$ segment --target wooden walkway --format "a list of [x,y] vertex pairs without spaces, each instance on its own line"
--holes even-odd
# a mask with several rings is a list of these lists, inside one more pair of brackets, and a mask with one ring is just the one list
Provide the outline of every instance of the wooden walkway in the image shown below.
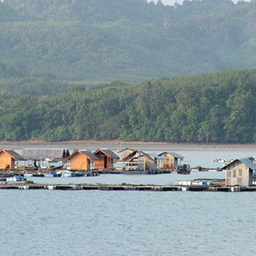
[[180,191],[203,192],[245,192],[243,191],[250,192],[256,192],[256,186],[244,187],[236,186],[232,187],[218,186],[205,186],[199,185],[195,186],[195,185],[190,186],[172,185],[144,185],[122,184],[119,185],[115,184],[41,184],[30,182],[25,182],[21,183],[0,183],[0,189],[11,190],[17,189],[26,190],[39,190],[37,189],[46,190],[89,190],[112,191]]

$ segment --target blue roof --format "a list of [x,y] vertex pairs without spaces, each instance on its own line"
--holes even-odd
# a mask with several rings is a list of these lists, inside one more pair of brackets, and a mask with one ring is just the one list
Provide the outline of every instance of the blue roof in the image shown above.
[[243,163],[247,166],[253,170],[256,170],[256,164],[248,159],[238,159],[239,161]]
[[224,169],[228,166],[237,161],[238,161],[244,164],[248,167],[254,171],[256,170],[256,164],[248,159],[245,158],[241,159],[237,159],[229,163],[220,169]]

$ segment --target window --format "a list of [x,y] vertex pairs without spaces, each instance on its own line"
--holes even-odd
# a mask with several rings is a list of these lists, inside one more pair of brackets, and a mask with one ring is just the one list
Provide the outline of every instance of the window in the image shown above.
[[236,178],[237,176],[237,170],[233,170],[233,178]]

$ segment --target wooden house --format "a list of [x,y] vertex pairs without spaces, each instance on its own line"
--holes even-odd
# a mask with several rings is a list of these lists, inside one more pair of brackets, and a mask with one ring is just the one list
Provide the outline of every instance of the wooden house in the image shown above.
[[84,150],[83,151],[77,150],[70,155],[70,156],[65,159],[65,162],[70,162],[70,170],[74,171],[75,170],[82,170],[86,171],[89,170],[94,169],[94,163],[96,160],[100,160],[90,151]]
[[102,169],[100,170],[107,169],[114,169],[114,161],[117,161],[119,158],[114,152],[108,149],[97,149],[93,154],[99,159],[95,160],[95,169]]
[[140,153],[138,157],[138,165],[139,169],[143,170],[144,171],[154,171],[158,169],[158,160],[162,158],[156,155],[151,154],[147,154],[142,151],[140,151]]
[[225,185],[229,186],[229,185],[233,186],[234,185],[249,186],[253,184],[253,174],[256,170],[256,164],[248,159],[236,159],[220,169],[226,172]]
[[132,157],[139,151],[128,148],[125,148],[127,149],[124,149],[118,152],[120,157],[120,161],[126,161],[132,158]]
[[2,150],[4,149],[0,150],[0,170],[3,170],[14,169],[16,164],[19,162],[17,161],[23,161],[24,159],[23,157],[14,151],[12,150]]
[[125,162],[126,163],[124,169],[126,171],[129,173],[129,171],[137,171],[141,172],[150,171],[154,171],[158,169],[158,162],[160,159],[163,160],[163,158],[159,156],[152,154],[148,154],[142,151],[134,151],[134,152],[123,159]]
[[162,153],[161,153],[157,156],[161,156],[163,159],[161,163],[160,164],[159,169],[172,170],[177,170],[180,165],[181,165],[184,158],[184,157],[174,152],[164,152]]

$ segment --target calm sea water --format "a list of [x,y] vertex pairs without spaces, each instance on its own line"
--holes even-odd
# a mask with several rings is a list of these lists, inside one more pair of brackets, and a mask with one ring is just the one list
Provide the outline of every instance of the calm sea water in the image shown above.
[[75,191],[71,192],[63,191],[1,191],[1,228],[0,255],[146,255],[236,255],[250,256],[256,254],[254,217],[256,209],[256,193],[223,193],[167,192],[147,192],[131,191],[123,192],[109,191]]
[[[0,241],[0,255],[15,255],[19,256],[34,255],[136,255],[144,256],[167,255],[203,255],[237,255],[250,256],[256,253],[254,217],[256,210],[256,193],[188,192],[159,192],[137,191],[57,191],[39,190],[9,191],[1,190]],[[53,183],[108,183],[119,184],[123,183],[142,184],[174,184],[178,179],[207,178],[225,178],[223,173],[217,172],[215,173],[193,173],[189,175],[177,175],[176,173],[160,175],[102,175],[98,177],[66,178],[34,178],[34,182]],[[193,156],[194,161],[202,159],[204,154],[195,152],[186,152]],[[225,155],[225,151],[217,153],[221,156]],[[254,152],[239,152],[245,155]],[[234,152],[227,156],[233,159]],[[212,151],[211,157],[216,152]]]

